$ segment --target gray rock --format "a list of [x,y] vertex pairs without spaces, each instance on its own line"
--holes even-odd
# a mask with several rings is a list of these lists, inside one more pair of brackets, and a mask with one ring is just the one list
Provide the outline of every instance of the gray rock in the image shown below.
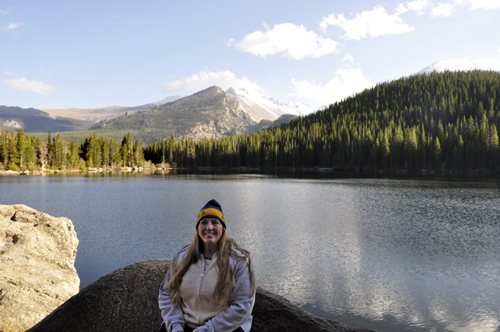
[[157,331],[162,323],[157,303],[159,286],[171,260],[148,260],[119,269],[101,278],[81,291],[70,299],[29,331]]
[[78,293],[80,281],[74,266],[74,262],[77,251],[78,241],[72,222],[66,218],[55,218],[51,216],[37,211],[24,205],[0,205],[0,331],[24,331],[37,323],[72,296]]
[[6,171],[4,171],[0,173],[2,175],[19,175],[22,173],[18,171],[8,170]]
[[[101,332],[126,331],[158,331],[162,321],[157,301],[159,286],[172,260],[158,259],[140,262],[117,270],[103,277],[74,296],[29,331],[34,332],[51,331],[55,332],[62,331],[82,332],[87,331]],[[371,330],[353,329],[334,321],[322,319],[293,306],[290,302],[279,296],[257,287],[256,304],[253,312],[254,320],[252,331],[266,332],[271,331],[308,331],[312,332],[335,331],[369,331]]]
[[342,332],[374,332],[373,330],[352,328],[336,321],[321,318],[305,311],[299,307],[295,306],[290,302],[284,298],[276,294],[270,292],[261,287],[257,287],[256,304],[253,312],[254,318],[252,331],[275,332],[279,331],[294,332],[325,332],[329,331]]

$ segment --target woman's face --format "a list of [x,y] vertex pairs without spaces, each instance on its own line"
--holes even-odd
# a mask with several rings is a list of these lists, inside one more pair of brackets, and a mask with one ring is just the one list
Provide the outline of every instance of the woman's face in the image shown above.
[[198,234],[206,246],[210,246],[218,243],[219,240],[223,232],[223,227],[220,221],[216,218],[205,218],[200,221],[198,228]]

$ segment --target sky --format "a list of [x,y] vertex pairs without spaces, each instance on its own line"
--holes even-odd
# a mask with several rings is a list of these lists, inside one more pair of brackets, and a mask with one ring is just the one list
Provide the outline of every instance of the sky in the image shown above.
[[115,105],[136,106],[158,101],[170,96],[186,96],[214,85],[225,90],[232,87],[271,97],[282,103],[296,100],[316,108],[341,100],[374,85],[414,74],[437,61],[474,63],[500,72],[500,0],[330,1],[277,0],[273,1],[191,1],[142,0],[76,1],[0,0],[0,105],[42,109],[79,108],[97,108]]

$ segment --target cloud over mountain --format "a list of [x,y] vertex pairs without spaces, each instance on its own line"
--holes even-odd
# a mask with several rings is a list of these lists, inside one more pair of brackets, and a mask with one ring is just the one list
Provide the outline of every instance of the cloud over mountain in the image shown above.
[[201,71],[188,77],[168,83],[163,84],[161,88],[165,93],[172,94],[190,94],[194,92],[203,90],[208,86],[218,86],[225,90],[232,87],[249,90],[250,91],[256,91],[261,90],[260,86],[252,82],[245,77],[241,78],[237,78],[233,72],[229,71],[221,71],[217,72],[207,71]]

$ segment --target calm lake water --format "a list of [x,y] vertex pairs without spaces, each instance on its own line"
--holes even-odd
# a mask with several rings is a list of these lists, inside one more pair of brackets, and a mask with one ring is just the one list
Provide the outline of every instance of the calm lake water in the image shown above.
[[183,245],[191,242],[195,232],[195,219],[200,208],[210,199],[215,198],[221,203],[227,222],[227,233],[251,252],[258,284],[285,297],[297,305],[320,316],[340,321],[351,326],[376,329],[380,331],[467,331],[500,332],[500,180],[385,179],[338,178],[334,179],[288,178],[265,175],[153,175],[149,176],[86,177],[56,176],[0,177],[0,204],[24,204],[51,215],[69,217],[73,222],[80,242],[75,265],[81,279],[82,288],[115,269],[147,259],[172,257]]

